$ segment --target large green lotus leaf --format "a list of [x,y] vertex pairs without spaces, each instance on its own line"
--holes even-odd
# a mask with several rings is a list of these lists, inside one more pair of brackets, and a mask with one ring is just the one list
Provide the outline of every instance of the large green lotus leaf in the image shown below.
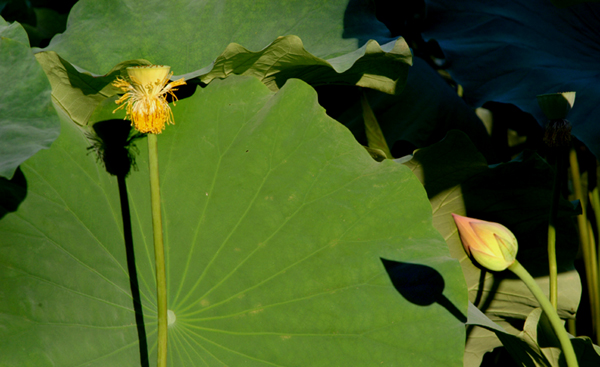
[[[169,362],[171,366],[394,366],[401,365],[461,366],[465,337],[466,289],[458,261],[451,258],[443,240],[431,224],[431,209],[422,186],[409,169],[390,161],[374,162],[346,128],[329,118],[317,103],[315,90],[294,78],[275,94],[255,78],[233,77],[209,85],[173,106],[176,123],[159,136],[159,156],[171,326],[169,330]],[[21,165],[26,182],[26,198],[15,212],[4,212],[0,225],[0,299],[0,351],[3,366],[131,366],[140,364],[139,326],[135,319],[123,234],[117,182],[91,154],[85,154],[91,143],[79,126],[65,119],[62,134],[52,147]],[[137,141],[136,169],[127,178],[133,242],[151,366],[156,360],[156,302],[145,138]],[[101,124],[117,127],[128,123],[116,119]],[[106,140],[103,158],[114,157]]]
[[[376,41],[370,41],[352,54],[326,61],[310,54],[303,47],[302,41],[296,36],[286,36],[277,39],[261,51],[251,52],[236,44],[229,44],[223,52],[211,65],[187,74],[173,77],[173,79],[185,78],[187,80],[195,78],[201,83],[206,84],[217,78],[225,78],[232,74],[255,76],[271,89],[276,91],[290,78],[299,78],[312,85],[335,84],[357,85],[363,87],[381,89],[388,93],[394,93],[399,80],[404,80],[411,61],[411,53],[405,42],[401,41],[384,45],[383,50]],[[47,74],[53,88],[53,98],[75,122],[81,125],[96,122],[90,119],[94,111],[99,108],[104,101],[120,92],[110,84],[115,78],[125,74],[124,68],[130,66],[151,64],[147,60],[139,59],[122,62],[113,67],[106,75],[95,75],[81,70],[64,59],[55,52],[49,51],[35,54]]]
[[[53,38],[46,50],[55,51],[71,63],[96,74],[105,74],[115,65],[125,59],[145,59],[155,64],[171,65],[176,74],[198,75],[207,73],[213,66],[217,69],[214,77],[249,68],[248,74],[261,74],[268,80],[278,73],[287,72],[276,84],[281,87],[289,76],[324,83],[353,83],[391,93],[403,85],[411,54],[404,40],[391,38],[388,29],[376,19],[373,6],[369,1],[323,0],[274,2],[265,0],[249,2],[244,0],[228,1],[223,0],[166,2],[157,0],[147,1],[139,0],[99,2],[83,0],[76,4],[71,11],[66,32]],[[295,35],[301,38],[288,38],[271,46],[268,50],[262,50],[281,36]]]
[[40,150],[48,148],[58,135],[60,130],[59,122],[50,97],[51,93],[51,87],[42,69],[36,61],[31,51],[26,33],[19,23],[9,24],[0,17],[0,77],[2,87],[0,93],[0,176],[11,178],[19,165]]
[[[550,207],[552,188],[552,169],[536,154],[504,164],[488,167],[485,160],[465,134],[458,131],[451,131],[443,141],[416,152],[412,160],[406,163],[423,183],[433,208],[433,224],[447,241],[452,256],[460,261],[469,291],[469,298],[492,319],[525,319],[538,304],[536,300],[526,286],[509,272],[484,272],[472,263],[465,253],[452,217],[451,213],[502,223],[514,233],[519,242],[518,260],[530,271],[544,292],[549,290],[546,249],[547,223]],[[558,279],[559,284],[558,307],[559,315],[564,318],[573,318],[577,310],[581,294],[581,282],[573,264],[576,248],[576,237],[570,217],[575,214],[571,204],[565,200],[561,200],[557,225]],[[486,348],[479,344],[490,346],[495,342],[479,334],[478,340],[469,342],[477,350],[485,352]],[[481,358],[483,354],[467,349],[467,353],[478,354]]]

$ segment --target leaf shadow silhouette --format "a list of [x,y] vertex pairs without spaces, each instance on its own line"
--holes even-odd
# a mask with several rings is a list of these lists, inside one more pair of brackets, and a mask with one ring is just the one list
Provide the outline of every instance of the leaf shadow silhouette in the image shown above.
[[414,304],[421,306],[428,306],[437,303],[443,307],[461,322],[466,323],[467,318],[443,293],[445,287],[445,283],[441,274],[433,268],[426,265],[411,263],[393,261],[381,258],[381,260],[395,288],[405,299]]
[[0,176],[0,219],[4,217],[7,213],[14,212],[18,209],[19,205],[24,201],[27,194],[27,182],[25,177],[20,168],[17,169],[11,180]]

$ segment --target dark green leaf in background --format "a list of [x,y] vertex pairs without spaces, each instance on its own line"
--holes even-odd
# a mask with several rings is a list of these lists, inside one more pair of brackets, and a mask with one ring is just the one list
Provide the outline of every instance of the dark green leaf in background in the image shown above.
[[597,2],[600,0],[551,0],[552,3],[556,6],[560,8],[576,5],[580,3],[591,2]]
[[[431,224],[431,209],[421,185],[409,170],[393,161],[375,162],[343,126],[328,118],[317,103],[315,91],[299,80],[291,80],[277,93],[272,92],[257,79],[233,77],[211,84],[173,106],[176,124],[159,136],[161,183],[165,229],[169,309],[173,312],[169,332],[169,363],[173,366],[399,366],[462,366],[465,333],[466,291],[458,262],[449,256],[446,245]],[[0,222],[0,329],[0,353],[2,366],[134,366],[141,362],[127,267],[117,184],[93,154],[86,154],[90,142],[79,126],[65,119],[62,134],[51,149],[37,155],[21,166],[27,183],[27,196],[16,212],[6,214]],[[127,179],[136,262],[151,365],[155,362],[156,314],[148,180],[145,140],[138,140],[137,168]],[[434,284],[435,292],[423,292],[422,284]]]
[[[365,94],[373,110],[389,146],[396,157],[411,154],[414,149],[428,146],[441,140],[450,129],[458,129],[466,133],[488,159],[493,159],[488,136],[484,126],[474,112],[438,74],[420,58],[413,58],[414,65],[409,69],[405,87],[398,95],[389,95],[373,90],[365,90]],[[366,144],[365,130],[360,107],[359,94],[353,89],[334,86],[317,88],[322,103],[330,115],[347,126],[355,135],[358,141]]]
[[540,94],[576,91],[577,98],[573,109],[567,118],[573,125],[572,133],[590,149],[596,157],[600,157],[600,125],[596,122],[600,117],[600,85],[597,62],[600,55],[598,31],[600,24],[600,3],[585,3],[562,9],[557,8],[548,0],[461,0],[447,1],[427,0],[428,14],[428,28],[423,32],[424,36],[438,41],[448,61],[449,70],[455,80],[465,88],[465,101],[477,107],[488,101],[510,103],[535,116],[539,124],[543,126],[548,122],[537,103],[536,96]]
[[56,34],[64,32],[67,21],[67,14],[60,14],[56,11],[51,9],[41,7],[32,8],[36,16],[35,26],[28,24],[22,24],[28,34],[30,41],[32,47],[45,47],[49,42],[52,37]]
[[47,149],[59,134],[60,128],[58,119],[51,100],[51,88],[47,78],[42,69],[35,59],[31,51],[26,33],[20,24],[16,23],[9,24],[0,17],[0,176],[11,178],[19,165],[41,149]]

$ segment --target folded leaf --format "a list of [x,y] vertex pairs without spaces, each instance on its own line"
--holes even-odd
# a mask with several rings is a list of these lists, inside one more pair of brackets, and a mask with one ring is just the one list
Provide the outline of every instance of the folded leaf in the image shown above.
[[[276,91],[290,78],[301,79],[312,85],[335,84],[343,84],[382,89],[388,93],[395,93],[397,88],[403,86],[411,60],[411,54],[404,40],[400,39],[382,47],[376,41],[370,41],[356,52],[328,61],[314,57],[303,48],[302,42],[296,35],[279,38],[259,52],[251,52],[236,44],[230,44],[214,63],[204,68],[183,75],[173,76],[173,80],[183,78],[192,84],[194,80],[198,83],[207,84],[216,79],[222,79],[232,75],[248,75],[257,77],[272,90]],[[80,125],[86,125],[98,121],[91,117],[96,110],[114,102],[105,100],[122,92],[110,84],[119,76],[125,75],[125,67],[150,64],[149,61],[141,59],[122,62],[113,67],[107,75],[95,75],[72,65],[55,52],[48,51],[35,54],[47,74],[53,88],[53,98],[73,121]],[[385,65],[391,66],[386,70]]]

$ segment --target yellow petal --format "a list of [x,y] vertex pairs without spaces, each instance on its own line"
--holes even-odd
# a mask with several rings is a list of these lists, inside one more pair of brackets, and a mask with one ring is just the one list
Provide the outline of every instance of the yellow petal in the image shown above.
[[505,227],[497,223],[479,221],[481,222],[471,222],[470,224],[474,231],[480,239],[480,244],[485,248],[477,248],[481,251],[487,252],[494,255],[498,256],[502,256],[502,253],[499,248],[496,240],[495,235],[499,233],[504,233]]
[[510,265],[515,261],[517,252],[517,247],[514,243],[507,239],[501,237],[497,235],[495,235],[497,241],[505,261]]
[[159,82],[163,81],[169,74],[170,70],[170,66],[158,65],[152,65],[148,66],[141,66],[129,67],[126,69],[129,76],[133,80],[142,85],[150,85]]

